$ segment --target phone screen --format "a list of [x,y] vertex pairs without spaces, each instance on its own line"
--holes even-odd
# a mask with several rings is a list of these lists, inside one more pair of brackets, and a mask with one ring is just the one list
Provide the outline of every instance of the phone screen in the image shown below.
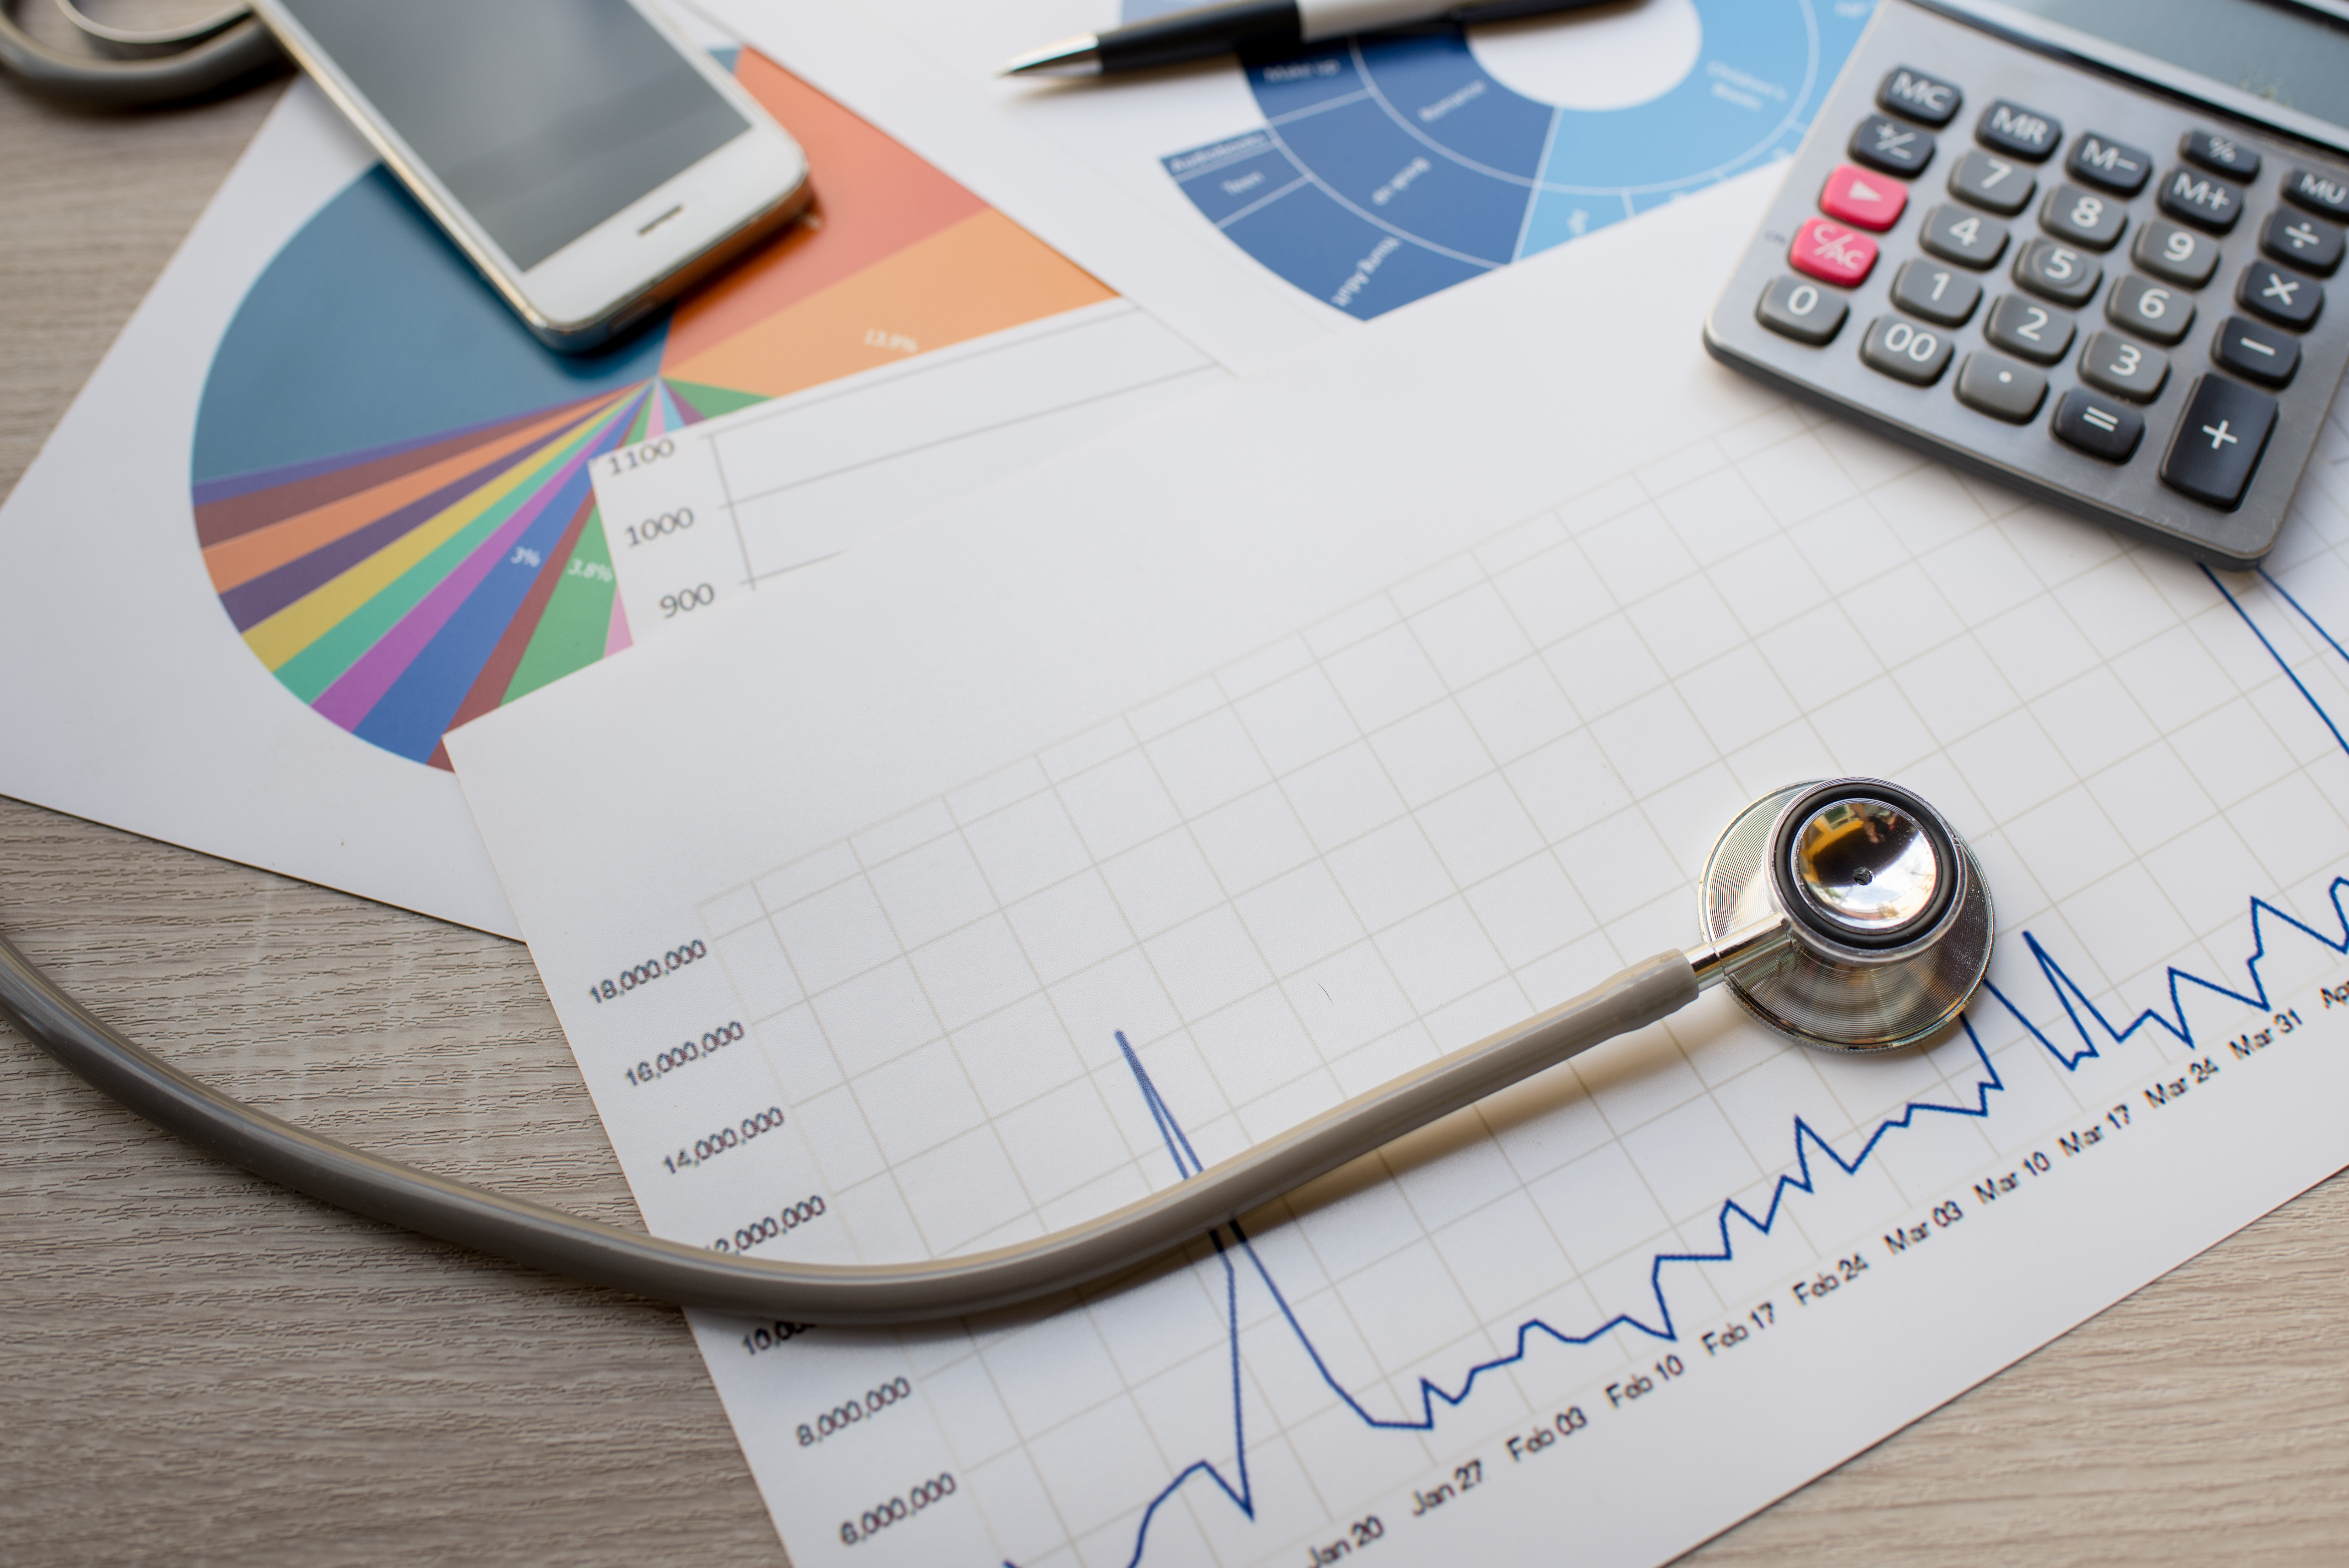
[[745,119],[627,0],[285,0],[286,9],[520,270],[525,271],[749,129]]

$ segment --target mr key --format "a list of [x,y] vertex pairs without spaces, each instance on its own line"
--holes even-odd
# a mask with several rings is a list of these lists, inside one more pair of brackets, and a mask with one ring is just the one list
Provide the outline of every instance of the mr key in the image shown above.
[[2349,130],[2194,75],[2198,58],[2224,58],[2245,27],[2295,27],[2273,51],[2307,77],[2293,101],[2349,110],[2349,25],[2250,0],[2204,0],[2160,15],[2192,36],[2163,57],[2137,7],[2114,10],[2106,40],[2060,28],[2040,38],[1999,7],[2000,36],[1974,24],[1975,0],[1886,0],[1793,163],[1780,196],[1705,328],[1715,357],[1940,457],[2071,510],[2222,565],[2249,566],[2271,548],[2349,355],[2349,312],[2326,310],[2326,281],[2341,267],[2349,207]]

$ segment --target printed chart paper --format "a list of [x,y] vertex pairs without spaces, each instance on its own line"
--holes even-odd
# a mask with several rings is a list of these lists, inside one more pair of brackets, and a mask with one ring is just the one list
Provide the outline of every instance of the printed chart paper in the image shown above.
[[1661,1563],[1891,1432],[2349,1161],[2337,1106],[2348,1086],[2349,433],[2332,424],[2268,573],[2220,576],[2028,504],[1770,397],[1702,356],[1693,317],[1660,340],[1645,302],[1706,298],[1767,194],[1748,181],[1556,252],[1119,433],[716,621],[481,720],[451,738],[457,766],[647,1222],[658,1234],[762,1256],[874,1261],[966,1251],[1035,1235],[1166,1185],[1439,1053],[1468,1044],[1697,931],[1693,880],[1714,833],[1751,799],[1789,782],[1852,772],[1898,778],[1944,809],[1980,855],[2002,923],[1989,987],[1929,1049],[1850,1059],[1785,1044],[1717,995],[1371,1156],[1159,1264],[1030,1309],[891,1332],[693,1316],[697,1337],[785,1542],[797,1563]]
[[[1222,376],[1202,353],[901,146],[754,52],[736,54],[736,77],[808,147],[819,192],[811,217],[612,354],[568,358],[535,343],[306,83],[290,91],[8,504],[0,526],[0,659],[47,678],[9,684],[0,710],[17,742],[0,763],[0,791],[495,931],[514,928],[440,748],[447,729],[620,650],[765,576],[821,558]],[[643,453],[715,451],[714,430],[743,473],[767,479],[738,516],[723,492],[612,514],[592,487]],[[843,416],[860,426],[853,454],[835,439]]]
[[1005,59],[1054,41],[1180,7],[1176,0],[1034,0],[976,6],[942,0],[701,0],[711,14],[868,116],[1235,369],[1259,366],[1294,344],[1388,312],[1788,156],[1874,11],[1874,0],[1657,0],[1465,28],[1448,21],[1236,62],[1229,57],[1103,81],[999,78]]

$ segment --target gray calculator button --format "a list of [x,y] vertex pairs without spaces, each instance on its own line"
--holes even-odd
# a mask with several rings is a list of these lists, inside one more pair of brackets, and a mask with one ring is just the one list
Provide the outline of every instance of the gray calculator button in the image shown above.
[[1971,409],[2013,423],[2025,423],[2036,414],[2049,385],[2044,376],[2023,363],[1986,350],[1970,353],[1961,366],[1955,385],[1956,398]]
[[2337,268],[2344,253],[2344,230],[2291,209],[2279,209],[2263,223],[2260,239],[2261,248],[2268,256],[2315,275],[2328,276]]
[[1969,151],[1953,167],[1947,185],[1951,194],[1977,206],[2008,217],[2023,210],[2035,190],[2035,177],[2017,161],[1980,151]]
[[2091,334],[2083,348],[2078,369],[2083,379],[2105,391],[2139,402],[2148,402],[2158,396],[2167,378],[2169,363],[2163,353],[2110,332],[2100,331]]
[[1862,357],[1866,363],[1881,373],[1920,386],[1930,386],[1942,375],[1953,353],[1950,334],[1937,328],[1920,325],[1896,316],[1887,316],[1873,321],[1862,343]]
[[2108,250],[2116,243],[2127,224],[2127,212],[2123,201],[2110,194],[2095,192],[2069,183],[2052,188],[2039,213],[2042,227],[2056,237],[2095,251]]
[[2196,129],[2180,139],[2179,156],[2208,170],[2246,182],[2257,177],[2261,164],[2261,153],[2229,136]]
[[2092,296],[2102,277],[2100,265],[2078,248],[2046,238],[2035,238],[2022,247],[2012,270],[2014,280],[2027,289],[2064,306],[2077,307]]
[[2064,164],[2075,179],[2123,195],[2133,195],[2142,189],[2152,169],[2152,155],[2140,149],[2116,142],[2095,133],[2085,133],[2076,139]]
[[2062,122],[2007,100],[1998,100],[1986,109],[1976,126],[1976,140],[1988,149],[2035,162],[2044,161],[2062,138]]
[[2311,211],[2337,221],[2349,221],[2349,182],[2306,168],[2298,168],[2284,181],[2283,192],[2287,199]]
[[1799,342],[1816,346],[1829,342],[1840,329],[1849,311],[1843,298],[1810,280],[1781,275],[1765,289],[1757,307],[1757,318],[1767,327]]
[[1879,86],[1876,100],[1878,107],[1889,114],[1901,116],[1935,129],[1948,123],[1962,102],[1962,93],[1955,85],[1904,66],[1889,71]]
[[2173,286],[2153,282],[2133,273],[2117,278],[2106,300],[2106,315],[2115,325],[2168,346],[2178,342],[2191,327],[2196,307],[2189,295]]
[[2194,170],[2180,168],[2165,174],[2157,191],[2157,204],[2169,216],[2209,231],[2222,234],[2230,230],[2240,215],[2243,199],[2242,191],[2226,181]]
[[1953,267],[1920,257],[1905,263],[1897,274],[1891,291],[1892,303],[1913,315],[1943,326],[1960,326],[1971,317],[1982,296],[1982,286],[1974,278]]
[[2144,432],[2144,420],[2136,411],[2085,390],[2076,389],[2065,392],[2058,402],[2052,426],[2054,435],[2077,449],[2110,462],[2124,462],[2134,452]]
[[2215,271],[2220,254],[2218,243],[2195,231],[2164,221],[2153,220],[2141,227],[2130,251],[2131,258],[2139,268],[2174,284],[2197,289],[2208,282]]
[[2272,398],[2213,374],[2198,379],[2159,468],[2161,480],[2185,493],[2222,509],[2231,510],[2240,504],[2274,426],[2278,405]]
[[1936,140],[1930,133],[1882,116],[1871,116],[1856,129],[1848,144],[1850,157],[1880,171],[1908,178],[1924,170],[1935,151]]
[[2222,367],[2272,387],[2287,384],[2297,370],[2300,355],[2299,343],[2290,333],[2239,317],[2229,317],[2221,322],[2213,341],[2212,357]]
[[1980,213],[1949,204],[1938,204],[1925,213],[1920,231],[1920,244],[1928,254],[1976,269],[1987,268],[2000,259],[2010,235],[2005,226]]
[[1994,302],[1984,327],[1985,337],[1997,347],[2042,365],[2054,363],[2065,354],[2073,340],[2076,328],[2073,317],[2022,296],[2002,296]]
[[2313,323],[2324,302],[2321,284],[2273,264],[2257,263],[2245,270],[2235,293],[2239,303],[2256,315],[2293,330],[2302,330]]

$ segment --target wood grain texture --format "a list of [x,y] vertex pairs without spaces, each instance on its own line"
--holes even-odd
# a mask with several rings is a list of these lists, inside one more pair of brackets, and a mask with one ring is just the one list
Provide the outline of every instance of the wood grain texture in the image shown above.
[[[678,1314],[481,1260],[287,1196],[208,1161],[112,1107],[0,1025],[0,1563],[773,1565],[784,1558]],[[2349,1182],[2337,1179],[1703,1549],[1704,1565],[1913,1563],[2349,1562]],[[505,942],[0,800],[0,928],[104,1014],[172,1058],[269,1108],[385,1153],[629,1223],[634,1209],[524,952]],[[0,488],[10,488],[247,140],[276,89],[193,109],[115,119],[61,113],[1,88]]]

